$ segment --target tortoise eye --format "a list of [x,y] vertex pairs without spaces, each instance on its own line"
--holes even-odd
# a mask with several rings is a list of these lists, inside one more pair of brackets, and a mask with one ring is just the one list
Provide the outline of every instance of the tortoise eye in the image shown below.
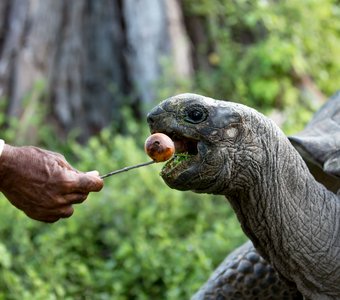
[[206,109],[202,106],[194,105],[196,106],[189,107],[185,109],[184,114],[185,112],[184,119],[184,120],[190,123],[197,124],[202,122],[206,120],[208,116],[208,113]]

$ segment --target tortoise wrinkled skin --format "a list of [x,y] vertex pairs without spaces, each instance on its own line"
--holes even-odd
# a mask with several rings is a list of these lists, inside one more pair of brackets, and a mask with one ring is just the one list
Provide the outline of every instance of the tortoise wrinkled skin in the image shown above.
[[[215,273],[205,286],[192,299],[267,299],[302,299],[301,293],[305,299],[340,299],[340,225],[338,219],[340,212],[340,201],[338,196],[333,193],[337,187],[327,189],[314,179],[302,158],[279,128],[270,120],[255,110],[243,105],[225,101],[220,101],[194,94],[182,94],[163,101],[148,114],[148,122],[152,133],[159,132],[167,134],[175,141],[176,151],[189,153],[188,158],[179,164],[167,163],[160,174],[169,187],[180,190],[189,190],[199,193],[212,193],[226,196],[240,221],[243,230],[253,243],[256,249],[244,248],[245,253],[252,250],[254,260],[258,252],[264,262],[269,261],[272,267],[268,267],[267,272],[272,274],[271,281],[275,283],[275,288],[262,284],[257,269],[246,263],[246,256],[238,255],[223,265],[223,272]],[[332,159],[332,177],[338,165],[337,144],[335,144]],[[261,296],[254,295],[261,292]],[[304,145],[301,140],[297,142]]]

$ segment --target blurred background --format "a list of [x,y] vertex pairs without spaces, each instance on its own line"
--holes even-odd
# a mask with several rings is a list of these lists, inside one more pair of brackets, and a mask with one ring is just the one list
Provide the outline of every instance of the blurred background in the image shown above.
[[[149,160],[143,150],[144,140],[149,134],[145,119],[148,110],[165,98],[183,92],[193,92],[219,99],[235,101],[254,107],[274,119],[287,134],[301,130],[317,108],[340,87],[340,0],[334,0],[233,0],[1,0],[0,5],[0,116],[1,138],[12,145],[34,145],[62,153],[71,164],[83,171],[96,169],[102,174],[118,168]],[[0,299],[188,299],[204,282],[212,271],[232,249],[246,240],[234,215],[224,198],[169,190],[159,176],[161,165],[154,165],[106,179],[104,189],[77,207],[74,216],[50,226],[30,220],[1,196],[0,203]]]

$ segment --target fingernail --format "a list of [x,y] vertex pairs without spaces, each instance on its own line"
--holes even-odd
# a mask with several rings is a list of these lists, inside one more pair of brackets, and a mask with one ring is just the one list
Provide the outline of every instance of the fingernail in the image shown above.
[[99,176],[99,172],[95,170],[93,171],[86,172],[86,174],[95,176]]

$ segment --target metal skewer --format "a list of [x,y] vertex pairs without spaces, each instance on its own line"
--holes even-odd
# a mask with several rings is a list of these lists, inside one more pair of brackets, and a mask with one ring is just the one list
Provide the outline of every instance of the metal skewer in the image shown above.
[[113,171],[104,175],[100,176],[101,179],[103,179],[110,176],[120,173],[128,171],[132,169],[138,168],[140,167],[149,165],[154,163],[157,161],[150,161],[148,162],[139,164],[127,167],[125,167],[121,169]]

